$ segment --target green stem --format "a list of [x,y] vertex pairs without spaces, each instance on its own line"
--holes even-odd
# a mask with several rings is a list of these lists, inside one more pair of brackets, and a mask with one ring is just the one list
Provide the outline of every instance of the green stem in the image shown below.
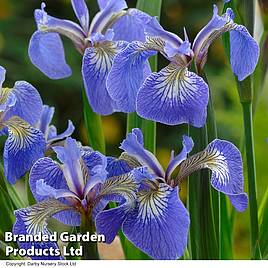
[[243,113],[244,121],[244,129],[246,153],[247,164],[248,182],[249,204],[250,209],[250,213],[251,243],[251,255],[256,258],[256,248],[259,236],[258,214],[257,195],[256,172],[255,158],[254,145],[253,126],[252,113],[252,102],[242,102]]
[[[190,216],[190,229],[189,236],[190,234],[190,239],[191,259],[203,259],[202,252],[202,238],[201,238],[203,230],[202,231],[201,220],[204,216],[202,213],[203,209],[200,205],[201,195],[201,172],[196,172],[189,176],[188,183],[188,196],[187,203]],[[206,127],[198,129],[190,126],[189,129],[189,134],[194,141],[195,141],[195,145],[191,153],[192,155],[204,149],[206,145],[207,141]]]
[[140,128],[141,130],[142,126],[142,119],[135,113],[129,113],[127,117],[127,133],[131,132],[133,128]]
[[88,140],[90,145],[93,149],[105,154],[105,140],[103,131],[102,124],[101,116],[93,112],[93,111],[88,102],[88,100],[85,92],[83,89],[82,93],[83,101],[83,106],[85,125],[86,127]]
[[[96,242],[81,242],[81,244],[83,248],[83,254],[82,259],[85,260],[96,260],[100,259]],[[82,234],[90,233],[90,235],[95,233],[95,226],[91,216],[90,213],[82,213],[81,218],[81,223],[80,230]]]

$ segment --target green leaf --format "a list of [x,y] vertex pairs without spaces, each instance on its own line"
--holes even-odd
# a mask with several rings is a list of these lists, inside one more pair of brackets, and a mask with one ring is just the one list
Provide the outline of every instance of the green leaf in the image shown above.
[[[213,212],[212,198],[210,180],[210,175],[208,170],[202,170],[192,174],[189,178],[188,183],[188,206],[190,217],[190,247],[192,259],[219,259],[219,251],[216,234]],[[208,139],[207,130],[205,125],[204,127],[199,129],[192,127],[189,128],[189,133],[195,142],[195,145],[191,155],[201,151],[206,147]]]
[[90,145],[93,149],[105,154],[105,140],[103,131],[102,124],[101,116],[93,112],[93,111],[88,102],[88,100],[85,92],[84,89],[82,93],[83,101],[83,108],[85,124],[86,127],[88,140]]
[[0,260],[24,260],[21,256],[17,255],[19,256],[14,256],[12,253],[10,256],[6,256],[6,247],[8,246],[5,242],[1,241],[0,242]]
[[220,250],[220,259],[225,260],[229,260],[233,259],[232,237],[232,224],[230,218],[228,214],[227,201],[225,194],[220,193],[220,217],[221,223],[219,233],[220,231],[220,246],[219,244]]
[[36,201],[34,197],[30,188],[29,179],[29,173],[28,173],[24,176],[25,182],[25,190],[27,197],[29,207],[30,206],[36,204]]
[[10,197],[6,191],[1,185],[0,187],[0,209],[1,213],[0,222],[0,229],[2,232],[3,233],[7,231],[11,231],[15,220],[14,212],[14,208],[11,200]]
[[[257,198],[256,169],[255,159],[254,142],[253,130],[252,109],[252,102],[242,102],[244,125],[246,156],[247,163],[248,185],[249,202],[250,212],[250,216],[251,238],[251,254],[254,259],[259,257],[254,253],[258,253],[256,250],[257,244],[259,237],[258,210]],[[241,83],[245,81],[239,82]]]
[[12,196],[12,202],[14,209],[16,209],[21,208],[26,206],[26,205],[21,199],[17,193],[15,186],[10,184],[5,177],[4,172],[2,165],[0,165],[0,185],[5,192],[6,192],[8,196]]
[[264,259],[268,259],[268,216],[268,189],[267,189],[260,205],[258,214],[259,216],[260,231],[259,240],[260,250]]

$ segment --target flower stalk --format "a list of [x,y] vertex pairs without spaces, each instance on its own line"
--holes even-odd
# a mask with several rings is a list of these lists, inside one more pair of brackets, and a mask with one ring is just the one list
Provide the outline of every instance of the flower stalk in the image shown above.
[[258,252],[256,249],[258,241],[259,235],[258,215],[257,194],[256,170],[255,158],[254,145],[253,126],[252,113],[252,102],[242,102],[243,111],[245,140],[246,154],[247,163],[248,183],[249,202],[250,212],[250,217],[251,239],[251,253],[252,257],[256,258],[256,252]]
[[[253,92],[253,85],[251,77],[249,77],[243,81],[238,82],[238,88],[243,111],[244,129],[245,140],[246,156],[247,163],[248,185],[250,216],[251,240],[251,255],[253,258],[257,258],[258,253],[257,247],[259,235],[258,215],[257,194],[256,170],[255,157],[254,144],[253,123],[252,114]],[[253,0],[243,0],[243,7],[244,21],[247,28],[252,35],[254,30],[254,23],[255,5]]]
[[[82,259],[85,260],[96,260],[100,259],[99,256],[97,245],[97,243],[93,242],[81,242],[81,246],[83,247],[83,254]],[[89,212],[83,212],[81,215],[81,223],[80,230],[82,234],[86,234],[88,231],[90,234],[94,234],[95,232],[95,226],[91,216]]]

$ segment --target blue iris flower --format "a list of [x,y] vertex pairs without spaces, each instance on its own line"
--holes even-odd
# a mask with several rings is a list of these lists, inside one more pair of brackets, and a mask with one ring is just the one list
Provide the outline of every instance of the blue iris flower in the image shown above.
[[[136,197],[137,185],[133,177],[124,175],[110,177],[107,171],[109,162],[107,166],[107,158],[100,153],[93,151],[87,147],[83,147],[73,139],[69,137],[65,141],[64,146],[59,146],[53,147],[59,161],[55,161],[50,158],[46,157],[39,159],[31,169],[29,182],[31,190],[37,202],[35,205],[15,211],[16,221],[13,227],[13,234],[29,234],[34,235],[39,233],[46,234],[50,232],[47,226],[47,221],[51,216],[64,224],[71,226],[80,226],[81,213],[92,219],[107,205],[110,200],[114,200],[123,204],[127,201],[129,203]],[[50,241],[40,243],[20,242],[19,247],[27,249],[32,247],[44,249],[51,248],[58,249],[58,244]],[[34,256],[33,259],[60,259],[61,257],[51,256]]]
[[136,9],[129,9],[125,10],[127,7],[125,0],[98,0],[100,10],[92,20],[90,25],[89,13],[84,0],[72,0],[72,7],[80,24],[67,20],[59,19],[46,14],[44,2],[40,9],[35,10],[35,18],[38,29],[32,36],[29,46],[29,55],[32,63],[51,79],[58,79],[67,77],[71,75],[71,70],[65,59],[64,50],[60,35],[64,35],[72,41],[76,49],[83,55],[82,72],[85,87],[88,99],[93,110],[97,113],[105,115],[110,114],[118,110],[116,103],[112,100],[107,91],[106,84],[106,77],[111,68],[115,55],[126,47],[128,41],[139,40],[144,41],[145,39],[143,20],[149,16],[142,12]]
[[38,92],[32,85],[24,81],[17,81],[12,88],[4,87],[2,85],[5,79],[6,70],[0,66],[0,135],[8,135],[4,148],[4,169],[5,175],[8,181],[13,184],[28,171],[36,160],[43,156],[45,149],[45,140],[42,132],[32,126],[38,121],[38,120],[41,115],[42,109],[42,101]]
[[[243,175],[241,155],[238,149],[231,143],[227,141],[216,139],[209,144],[204,150],[187,158],[187,154],[191,151],[194,145],[192,139],[187,136],[183,136],[183,147],[181,152],[176,157],[172,151],[170,163],[165,171],[153,154],[144,148],[143,143],[143,137],[140,129],[134,129],[121,144],[120,148],[124,151],[120,161],[125,160],[127,164],[133,168],[132,172],[125,173],[125,177],[134,175],[136,181],[140,186],[135,200],[122,204],[116,208],[105,210],[99,213],[96,218],[96,227],[98,232],[106,235],[106,242],[111,243],[120,228],[128,239],[137,247],[153,258],[158,259],[176,259],[182,256],[186,248],[189,225],[189,216],[188,212],[181,201],[178,194],[181,181],[195,171],[206,168],[210,169],[212,173],[211,178],[211,184],[214,189],[227,195],[235,208],[239,211],[243,211],[247,208],[248,202],[247,196],[243,191]],[[179,172],[174,176],[174,171],[179,166]],[[121,167],[122,163],[119,168],[119,172],[122,172]]]
[[[230,31],[230,59],[232,70],[239,80],[243,80],[254,71],[259,57],[259,48],[257,43],[251,36],[245,27],[237,24],[233,21],[234,17],[232,10],[229,7],[222,16],[218,16],[218,8],[214,6],[213,18],[209,22],[199,33],[191,46],[185,31],[185,41],[174,34],[166,31],[162,28],[157,19],[148,17],[144,21],[147,38],[145,42],[135,41],[128,45],[126,49],[117,54],[110,72],[107,79],[107,89],[112,99],[117,102],[119,110],[127,113],[136,111],[141,117],[170,125],[187,123],[196,127],[202,127],[206,121],[208,98],[209,100],[209,88],[205,81],[195,73],[188,70],[189,65],[194,61],[198,71],[201,72],[207,59],[207,55],[210,44],[223,33]],[[170,61],[168,66],[157,72],[149,73],[147,59],[158,52]]]
[[46,150],[50,150],[52,146],[62,141],[66,138],[72,135],[75,129],[73,124],[69,119],[67,128],[64,132],[60,134],[57,133],[57,130],[55,126],[51,124],[55,110],[55,108],[54,107],[50,107],[47,105],[43,105],[42,113],[40,118],[38,121],[35,125],[35,127],[41,131],[44,135],[46,142]]

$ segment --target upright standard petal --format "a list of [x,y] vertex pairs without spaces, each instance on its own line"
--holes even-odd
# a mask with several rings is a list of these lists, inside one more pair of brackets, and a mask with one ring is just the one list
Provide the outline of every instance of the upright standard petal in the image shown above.
[[62,42],[59,34],[50,32],[48,33],[40,31],[36,31],[32,36],[30,42],[28,52],[31,60],[34,65],[42,72],[51,79],[58,79],[65,78],[70,76],[72,72],[68,64],[66,63],[64,50]]
[[0,68],[0,88],[2,88],[2,85],[5,80],[6,71],[5,68],[4,69],[1,65]]
[[82,153],[75,140],[71,138],[66,138],[64,147],[60,146],[56,146],[52,148],[56,153],[57,154],[57,158],[61,161],[62,165],[62,169],[68,186],[71,191],[75,193],[78,197],[82,198],[85,184],[85,180],[83,172],[83,168]]
[[187,158],[187,154],[190,153],[194,145],[193,141],[190,137],[183,135],[183,147],[181,151],[175,158],[171,159],[166,171],[165,178],[166,180],[169,179],[172,173],[180,164],[183,161]]
[[54,107],[50,107],[47,105],[43,105],[41,117],[40,118],[35,126],[43,133],[47,140],[49,130],[49,126],[52,120],[55,110],[55,108]]
[[45,140],[43,134],[38,130],[32,127],[27,123],[18,117],[13,117],[4,123],[8,128],[8,138],[5,144],[4,151],[4,166],[5,174],[9,182],[13,184],[30,169],[34,162],[40,158],[44,155],[45,147]]
[[208,145],[205,150],[192,156],[186,160],[181,164],[178,179],[184,178],[190,174],[195,171],[203,168],[207,168],[212,171],[211,182],[212,186],[217,190],[228,195],[231,201],[234,206],[238,211],[244,211],[247,207],[247,195],[243,191],[244,182],[243,173],[242,157],[238,149],[231,143],[227,141],[216,139]]
[[10,92],[15,95],[16,100],[15,104],[11,107],[10,107],[5,116],[5,120],[13,116],[17,116],[21,118],[27,122],[31,125],[34,125],[38,121],[41,116],[42,112],[42,101],[37,89],[27,82],[23,81],[18,81],[11,90]]
[[249,75],[253,73],[257,64],[259,56],[259,48],[258,44],[254,39],[249,33],[245,27],[241,25],[236,25],[233,30],[230,31],[230,57],[231,65],[233,72],[238,78],[239,82],[243,80]]
[[75,128],[71,120],[68,120],[68,124],[67,128],[63,133],[59,134],[56,133],[58,132],[50,132],[51,128],[49,128],[49,132],[47,138],[48,136],[47,142],[50,143],[51,143],[62,140],[66,138],[71,136],[73,133],[75,129]]
[[86,196],[93,187],[100,183],[104,183],[107,177],[107,173],[106,169],[107,165],[107,159],[105,156],[98,152],[90,152],[86,151],[85,153],[84,151],[82,158],[85,165],[84,170],[85,181],[85,185],[83,193],[83,196],[86,197]]
[[148,74],[146,70],[148,64],[147,59],[152,55],[156,54],[156,51],[148,49],[143,43],[139,42],[132,42],[121,52],[115,57],[112,67],[107,79],[107,88],[108,92],[112,99],[116,101],[118,109],[123,112],[132,112],[136,111],[136,100],[138,91],[140,87],[146,78]]
[[112,25],[114,21],[117,17],[120,11],[128,7],[125,1],[126,0],[110,0],[105,4],[103,0],[101,3],[102,7],[101,11],[96,14],[91,23],[90,28],[90,33],[104,33]]
[[[45,194],[44,187],[40,188],[41,184],[40,183],[41,180],[43,182],[43,186],[47,186],[47,188],[51,187],[51,190],[64,192],[68,192],[69,190],[68,186],[65,179],[63,172],[59,164],[50,158],[46,157],[38,160],[33,166],[30,173],[29,180],[30,187],[34,197],[38,202],[42,202],[49,199],[53,196],[53,193],[48,191],[47,190]],[[53,216],[59,221],[67,225],[76,226],[80,226],[80,215],[76,211],[72,210],[65,211],[59,212]],[[66,204],[66,205],[70,205],[70,202],[64,198],[59,198],[59,201]],[[40,192],[41,189],[44,192]]]
[[125,14],[120,17],[113,23],[111,27],[114,31],[115,35],[114,36],[114,40],[122,40],[130,42],[135,41],[145,41],[145,24],[147,20],[150,20],[151,16],[137,9],[132,8],[127,10]]
[[104,9],[107,4],[110,0],[97,0],[98,2],[99,8],[100,10]]
[[169,125],[174,125],[186,123],[196,127],[202,127],[206,121],[208,99],[209,97],[209,91],[208,86],[203,79],[194,73],[187,70],[187,68],[179,67],[171,62],[168,66],[157,73],[152,73],[145,81],[139,91],[137,97],[137,112],[141,117]]
[[163,28],[158,21],[156,17],[151,17],[150,19],[146,18],[144,23],[145,25],[145,30],[146,36],[161,38],[163,40],[167,43],[171,43],[174,47],[179,47],[183,42],[183,40],[176,35],[163,29]]
[[150,169],[151,169],[154,174],[162,178],[164,178],[164,171],[158,160],[156,158],[150,151],[146,150],[140,142],[141,141],[139,138],[142,134],[141,130],[137,129],[133,129],[131,133],[127,134],[127,136],[125,140],[121,143],[120,149],[124,150],[126,152],[131,156],[135,157],[141,164],[146,166]]
[[112,66],[115,55],[125,48],[126,44],[125,42],[116,42],[104,41],[98,45],[86,49],[83,59],[82,69],[82,73],[85,87],[88,99],[91,106],[94,111],[99,114],[106,115],[110,114],[117,110],[116,107],[116,103],[112,100],[107,91],[106,82],[107,76]]
[[[25,208],[15,211],[16,221],[13,227],[13,234],[18,235],[36,235],[40,233],[43,235],[49,235],[51,234],[47,227],[47,220],[53,215],[61,211],[69,210],[73,208],[56,200],[47,200],[27,208]],[[18,242],[20,248],[29,249],[34,248],[36,253],[32,256],[28,256],[35,260],[53,260],[62,259],[60,251],[56,242],[52,241],[46,242]]]
[[72,0],[71,3],[77,17],[82,27],[86,34],[89,30],[89,14],[87,6],[85,2],[85,0]]

